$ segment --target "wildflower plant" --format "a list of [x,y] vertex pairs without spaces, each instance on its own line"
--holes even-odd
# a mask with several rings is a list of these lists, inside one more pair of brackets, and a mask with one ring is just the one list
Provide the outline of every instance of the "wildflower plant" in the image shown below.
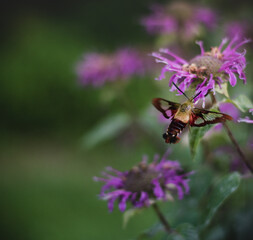
[[[164,239],[170,235],[171,239],[198,239],[198,234],[202,234],[207,228],[220,207],[230,195],[238,189],[241,181],[245,177],[236,172],[241,169],[234,167],[240,160],[243,167],[242,175],[249,172],[253,173],[253,164],[248,155],[244,153],[242,144],[233,132],[240,122],[253,123],[249,117],[242,118],[242,112],[253,112],[253,105],[247,97],[238,92],[248,84],[246,69],[247,63],[245,46],[250,41],[241,35],[233,35],[233,37],[222,39],[220,44],[207,50],[204,46],[211,41],[202,40],[196,42],[200,48],[200,52],[189,57],[192,50],[185,42],[194,43],[197,36],[201,36],[201,29],[214,30],[218,18],[215,12],[206,7],[182,2],[175,2],[164,6],[154,6],[152,14],[142,19],[142,23],[149,33],[155,34],[158,40],[162,36],[176,35],[174,43],[181,49],[182,58],[172,49],[162,48],[158,51],[151,54],[153,59],[161,69],[156,80],[168,82],[168,86],[158,90],[170,95],[171,99],[155,98],[160,99],[155,106],[163,115],[159,122],[151,119],[151,100],[157,90],[154,87],[147,109],[138,109],[135,98],[127,96],[125,87],[119,91],[120,98],[120,114],[105,119],[86,136],[86,140],[91,146],[109,139],[117,138],[117,145],[122,142],[124,131],[128,131],[130,124],[135,135],[141,135],[159,151],[164,151],[167,146],[163,142],[158,129],[162,123],[174,123],[173,128],[167,128],[166,135],[180,134],[184,127],[189,137],[182,142],[172,141],[181,162],[168,160],[168,150],[161,159],[157,154],[150,163],[146,156],[129,170],[120,171],[108,166],[101,177],[94,177],[95,181],[103,183],[100,193],[98,198],[107,202],[109,211],[113,212],[116,204],[124,216],[129,216],[129,210],[134,212],[142,209],[153,208],[166,235]],[[101,87],[107,82],[121,82],[136,76],[145,76],[145,81],[141,82],[141,95],[145,90],[148,84],[148,73],[155,72],[157,68],[147,64],[146,60],[140,52],[131,48],[122,48],[114,53],[108,54],[93,53],[84,55],[84,59],[77,65],[77,73],[80,83],[84,86],[92,85]],[[226,175],[218,171],[217,176],[224,176],[213,185],[213,173],[217,170],[215,164],[220,156],[219,152],[222,141],[227,146],[230,139],[232,143],[222,156],[227,154],[229,162]],[[188,101],[182,104],[175,100],[175,96],[184,94]],[[190,214],[195,217],[191,223],[183,224],[185,219],[190,221]],[[159,204],[165,206],[166,211],[160,210]],[[219,130],[220,136],[213,134],[215,129]],[[150,237],[153,233],[151,229],[146,235]],[[204,203],[208,203],[206,207],[201,208]],[[212,124],[218,124],[211,130]],[[221,130],[222,126],[228,137]],[[182,118],[175,119],[176,114]],[[225,123],[233,118],[233,122]],[[209,139],[218,139],[215,142]],[[230,89],[233,94],[231,99]],[[112,87],[112,91],[118,91]],[[173,224],[170,224],[170,217]],[[149,49],[157,48],[153,46]],[[150,58],[147,53],[146,58]]]
[[175,35],[181,41],[189,41],[200,35],[204,25],[204,27],[209,29],[213,29],[216,24],[217,20],[217,16],[215,12],[208,8],[180,1],[175,1],[171,3],[166,5],[155,5],[151,7],[152,13],[141,20],[142,24],[150,34],[171,35]]
[[147,207],[153,204],[158,200],[167,201],[171,201],[174,199],[173,194],[177,195],[179,199],[183,199],[184,195],[189,193],[188,176],[192,173],[184,173],[178,161],[167,160],[167,154],[159,160],[159,156],[155,156],[151,163],[147,163],[147,157],[143,157],[142,161],[138,165],[127,171],[122,172],[109,167],[106,170],[103,174],[104,177],[94,177],[94,181],[100,181],[105,183],[101,190],[100,198],[108,201],[108,207],[109,211],[113,211],[114,202],[118,199],[120,211],[126,211],[126,202],[130,202],[134,208],[138,208]]
[[[189,62],[176,55],[171,51],[167,49],[160,49],[159,53],[155,52],[151,55],[156,58],[156,62],[161,63],[165,65],[162,69],[161,73],[157,80],[161,80],[166,78],[165,72],[169,72],[173,74],[170,78],[169,85],[171,87],[171,91],[177,90],[172,83],[175,82],[183,92],[189,89],[193,89],[201,93],[196,97],[195,101],[202,100],[204,108],[205,104],[205,97],[211,92],[215,95],[217,87],[222,91],[222,84],[230,83],[230,85],[234,87],[237,83],[236,73],[245,85],[246,81],[246,76],[244,71],[246,66],[246,61],[245,56],[246,50],[241,52],[237,49],[250,40],[245,40],[237,43],[237,38],[235,37],[224,47],[227,42],[227,39],[223,39],[221,43],[218,47],[212,47],[210,51],[205,51],[201,40],[196,43],[200,46],[201,54],[192,58]],[[177,94],[182,95],[182,94],[179,90]]]
[[118,50],[112,54],[90,53],[84,55],[82,60],[78,63],[76,69],[79,80],[80,83],[85,86],[87,85],[91,85],[95,87],[99,87],[103,86],[107,82],[113,82],[119,80],[127,80],[135,75],[143,75],[145,71],[144,62],[139,52],[133,49],[129,48],[123,48]]

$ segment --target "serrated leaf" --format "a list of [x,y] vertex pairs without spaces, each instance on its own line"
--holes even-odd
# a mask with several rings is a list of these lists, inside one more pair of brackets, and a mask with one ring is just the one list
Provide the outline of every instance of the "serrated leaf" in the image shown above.
[[207,213],[203,227],[206,227],[211,221],[218,209],[231,194],[237,190],[240,184],[240,174],[235,172],[224,177],[215,185],[208,199],[209,203],[207,209]]
[[228,90],[228,86],[227,82],[225,82],[220,85],[221,86],[217,85],[215,87],[215,91],[221,94],[222,94],[228,98],[230,98],[229,95]]
[[168,236],[167,240],[197,240],[199,239],[198,232],[196,228],[190,224],[186,223],[182,223],[184,224],[181,224],[177,227],[175,232]]
[[234,106],[238,108],[239,110],[243,112],[247,112],[250,108],[253,108],[253,104],[250,99],[246,96],[245,95],[241,95],[239,96],[234,100],[230,99],[226,99],[225,102],[228,102],[234,104]]
[[123,113],[120,113],[115,115],[108,117],[104,119],[96,126],[92,129],[86,134],[85,135],[82,142],[85,148],[89,149],[104,141],[114,138],[118,134],[124,129],[131,124],[131,119],[127,114]]
[[164,228],[161,224],[161,222],[160,224],[159,222],[155,224],[151,227],[140,234],[135,238],[136,240],[149,239],[156,235],[157,234],[161,232],[164,234],[165,232]]
[[142,210],[143,209],[134,208],[132,209],[130,209],[124,212],[123,217],[123,228],[127,228],[126,227],[130,219],[134,217],[135,215],[140,213]]
[[197,151],[198,146],[205,133],[209,130],[210,130],[213,125],[210,124],[203,127],[193,127],[190,129],[189,138],[189,143],[192,156],[193,160],[195,159]]

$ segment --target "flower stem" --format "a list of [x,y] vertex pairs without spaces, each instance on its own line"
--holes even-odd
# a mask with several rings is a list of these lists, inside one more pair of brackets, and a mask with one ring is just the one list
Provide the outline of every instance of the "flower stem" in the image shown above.
[[[222,123],[230,139],[234,145],[239,155],[244,163],[248,168],[251,172],[252,174],[253,172],[253,167],[247,159],[241,149],[238,143],[232,133],[226,122]],[[211,97],[212,103],[213,105],[217,104],[217,101],[214,95],[212,94],[211,93]],[[218,109],[220,112],[219,106]]]
[[246,158],[239,145],[233,135],[230,129],[226,123],[224,121],[223,125],[228,135],[235,147],[242,160],[251,172],[253,173],[253,168],[250,163]]
[[153,206],[153,208],[155,211],[159,219],[163,225],[165,229],[169,234],[172,233],[172,230],[169,224],[160,210],[157,204],[155,203],[151,206]]

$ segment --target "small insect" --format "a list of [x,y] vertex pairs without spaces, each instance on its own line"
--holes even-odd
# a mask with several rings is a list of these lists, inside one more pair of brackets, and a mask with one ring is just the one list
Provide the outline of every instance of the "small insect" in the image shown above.
[[193,101],[201,92],[200,92],[193,97],[192,98],[188,98],[185,93],[184,93],[173,83],[175,86],[188,100],[182,104],[173,102],[160,98],[155,98],[152,102],[155,107],[162,113],[164,117],[168,119],[172,119],[172,120],[167,130],[163,135],[166,143],[176,143],[180,141],[180,139],[178,136],[186,126],[189,122],[189,126],[200,127],[204,126],[208,124],[214,124],[234,119],[232,117],[226,114],[218,112],[210,111],[204,109],[200,109],[195,107]]

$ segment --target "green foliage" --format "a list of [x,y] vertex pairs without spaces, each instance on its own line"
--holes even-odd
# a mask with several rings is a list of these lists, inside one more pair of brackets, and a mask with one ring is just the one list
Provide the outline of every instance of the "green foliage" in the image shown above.
[[104,119],[97,125],[86,134],[85,135],[82,142],[85,148],[89,149],[94,147],[100,143],[104,141],[109,140],[113,138],[119,134],[122,130],[126,128],[130,125],[131,121],[130,116],[125,113],[118,113],[118,114],[111,116],[108,117]]
[[132,218],[137,214],[141,213],[143,209],[137,208],[133,208],[126,210],[123,215],[123,228],[127,228],[126,227],[130,219]]
[[175,232],[168,236],[167,240],[197,240],[199,239],[198,234],[198,232],[196,228],[190,224],[188,223],[183,223],[176,227]]
[[212,125],[207,125],[203,127],[192,127],[190,130],[189,137],[189,141],[190,149],[192,156],[193,160],[195,160],[196,155],[198,147],[199,144],[201,140],[207,131],[211,129]]
[[[179,102],[175,92],[169,92],[168,85],[169,73],[163,81],[153,81],[155,71],[142,78],[133,78],[126,81],[123,89],[116,89],[111,82],[100,88],[82,87],[76,82],[75,65],[85,52],[111,52],[123,46],[137,47],[144,55],[157,50],[169,39],[167,35],[157,40],[157,46],[147,46],[154,41],[153,36],[147,35],[139,23],[140,17],[150,13],[146,0],[124,1],[109,0],[104,2],[90,1],[71,3],[63,2],[60,8],[57,3],[44,1],[26,3],[17,1],[16,9],[8,2],[9,11],[2,7],[3,24],[1,46],[1,83],[0,94],[1,120],[1,136],[0,145],[2,160],[0,164],[1,173],[0,190],[2,198],[2,220],[0,226],[6,239],[51,240],[69,239],[73,240],[90,239],[131,239],[149,226],[153,226],[140,235],[137,239],[198,240],[198,229],[205,240],[238,239],[251,240],[253,212],[252,178],[240,178],[238,173],[228,174],[210,189],[213,179],[228,173],[232,159],[224,159],[223,155],[217,157],[215,150],[228,144],[226,134],[215,135],[205,146],[199,143],[211,126],[191,128],[189,139],[191,153],[196,162],[190,161],[190,151],[181,143],[174,145],[165,145],[161,135],[166,126],[157,122],[157,116],[150,111],[152,97],[163,97],[172,101]],[[123,217],[123,224],[127,229],[122,230],[122,214],[116,206],[113,214],[108,214],[105,202],[96,199],[101,186],[92,182],[92,177],[98,174],[107,164],[118,169],[128,169],[139,161],[143,153],[163,155],[163,151],[169,147],[173,150],[170,159],[179,161],[186,171],[195,171],[194,175],[190,176],[190,193],[181,201],[175,198],[174,202],[164,203],[163,214],[176,231],[169,237],[160,223],[152,225],[157,218],[151,209],[145,209],[141,215],[139,210],[127,210]],[[247,86],[239,80],[235,88],[226,83],[214,89],[244,113],[253,107],[251,100],[243,94],[251,96],[253,87],[252,80],[253,72],[248,64],[247,69]],[[239,2],[228,8],[226,1],[202,1],[217,7],[225,20],[236,20],[235,16],[252,17],[252,8]],[[118,136],[134,123],[139,125],[135,136],[143,140],[131,145],[124,145],[124,149],[115,147]],[[230,123],[237,141],[246,149],[252,126]],[[220,25],[216,32],[203,37],[206,49],[219,43],[224,34]],[[179,55],[188,60],[194,56],[194,52],[199,54],[199,49],[192,41],[189,45],[181,46]],[[253,62],[252,48],[247,48],[247,62]],[[81,136],[86,150],[80,150],[76,145]],[[219,210],[225,202],[227,207]],[[104,146],[100,146],[106,141],[111,141]],[[234,96],[233,100],[229,99],[229,95]],[[251,159],[252,155],[244,152]],[[221,211],[221,218],[216,217]]]
[[250,108],[253,108],[253,104],[249,98],[245,95],[239,95],[236,99],[232,100],[233,99],[226,99],[225,102],[228,102],[234,104],[239,110],[243,112],[247,112]]
[[228,88],[228,84],[229,83],[225,82],[220,85],[222,86],[218,86],[218,84],[215,88],[215,91],[221,94],[222,94],[228,98],[229,98]]
[[163,226],[161,224],[157,223],[158,224],[153,225],[150,229],[144,232],[138,236],[137,240],[148,239],[157,239],[176,240],[198,240],[199,238],[197,229],[192,225],[188,223],[184,223],[179,225],[169,234],[165,231]]
[[212,190],[208,199],[207,214],[204,222],[203,227],[206,227],[211,221],[215,214],[219,208],[229,196],[237,190],[240,184],[240,176],[239,174],[235,172],[236,173],[229,174],[224,177],[216,184]]

